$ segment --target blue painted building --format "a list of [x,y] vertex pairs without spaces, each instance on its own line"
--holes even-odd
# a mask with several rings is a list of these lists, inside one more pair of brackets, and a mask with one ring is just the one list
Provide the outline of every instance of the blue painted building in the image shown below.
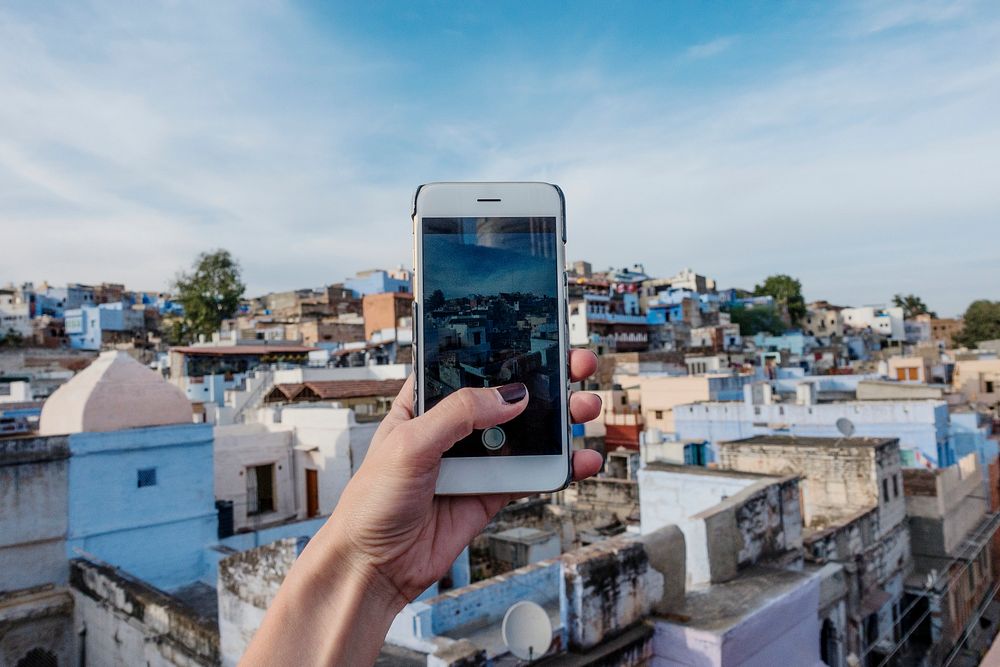
[[135,331],[141,331],[144,327],[144,311],[133,309],[125,302],[87,306],[66,310],[64,315],[66,333],[69,339],[71,348],[96,351],[101,349],[107,332],[121,333]]
[[217,541],[217,515],[214,502],[213,433],[211,425],[192,423],[191,405],[179,390],[123,352],[106,352],[52,395],[43,407],[39,428],[41,435],[68,435],[70,455],[68,470],[67,559],[85,555],[114,565],[160,588],[170,589],[199,579],[207,567],[204,549]]
[[352,291],[356,297],[360,298],[366,295],[390,292],[397,293],[413,293],[410,279],[402,279],[391,276],[385,269],[360,272],[355,276],[344,281],[344,286]]

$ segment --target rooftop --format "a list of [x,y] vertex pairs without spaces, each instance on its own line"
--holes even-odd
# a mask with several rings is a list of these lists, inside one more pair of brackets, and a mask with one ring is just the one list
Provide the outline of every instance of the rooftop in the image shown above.
[[841,448],[845,447],[876,448],[891,445],[899,441],[895,438],[874,438],[862,437],[842,438],[771,435],[758,435],[753,437],[719,443],[720,448],[729,445],[765,445],[787,447],[836,447]]
[[666,618],[669,622],[714,633],[724,632],[741,624],[767,606],[794,591],[812,576],[801,572],[761,567],[755,567],[743,571],[738,578],[724,583],[714,584],[698,589],[689,590],[683,605],[673,614]]
[[405,381],[404,379],[391,379],[387,380],[353,380],[311,381],[303,383],[288,383],[276,384],[266,398],[268,402],[315,400],[340,400],[344,399],[389,396],[394,396],[399,393]]
[[192,407],[184,393],[155,372],[140,363],[124,352],[110,351],[103,353],[92,363],[55,391],[43,406],[39,423],[39,434],[46,435],[114,431],[126,429],[192,423]]
[[262,344],[253,344],[251,345],[209,346],[192,346],[172,347],[169,351],[192,356],[227,356],[250,355],[286,354],[297,353],[304,354],[319,349],[313,347],[298,345],[278,344],[274,345]]
[[776,479],[781,476],[776,475],[712,468],[694,465],[677,464],[660,461],[652,461],[644,464],[643,469],[670,473],[696,475],[749,479],[753,480]]

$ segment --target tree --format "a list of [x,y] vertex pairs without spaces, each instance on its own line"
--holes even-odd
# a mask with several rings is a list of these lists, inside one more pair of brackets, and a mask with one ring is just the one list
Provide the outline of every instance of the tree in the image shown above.
[[929,310],[927,306],[919,296],[912,294],[905,295],[897,294],[893,298],[893,302],[894,306],[902,308],[906,319],[912,319],[918,315],[926,314],[936,318],[936,313]]
[[1000,301],[978,300],[969,305],[963,317],[964,323],[963,331],[955,338],[956,342],[967,347],[974,347],[980,342],[986,340],[1000,339]]
[[202,334],[209,336],[218,331],[222,321],[235,315],[246,287],[241,280],[241,272],[238,262],[223,248],[210,253],[201,253],[194,262],[191,273],[180,273],[173,284],[176,300],[183,306],[184,314],[181,330],[176,333],[178,338],[190,341]]
[[778,335],[784,333],[787,328],[786,324],[773,308],[763,307],[746,308],[742,306],[735,306],[729,310],[731,322],[740,326],[740,334],[746,336],[752,336],[762,332]]
[[806,313],[806,308],[800,281],[786,274],[776,274],[766,278],[763,284],[755,286],[754,292],[755,296],[772,296],[777,303],[786,309],[793,325],[796,324]]
[[427,305],[428,312],[432,312],[444,306],[446,302],[444,294],[441,289],[435,289],[428,298]]

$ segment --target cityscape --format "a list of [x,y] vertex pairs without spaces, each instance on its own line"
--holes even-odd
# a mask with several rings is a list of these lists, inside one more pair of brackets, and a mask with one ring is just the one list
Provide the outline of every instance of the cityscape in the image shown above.
[[[599,393],[604,404],[599,419],[573,427],[573,447],[598,449],[606,458],[599,476],[507,506],[467,548],[445,577],[403,610],[390,630],[378,664],[423,665],[514,664],[499,634],[504,612],[516,600],[536,601],[550,616],[554,638],[543,659],[555,664],[701,664],[976,665],[995,642],[1000,611],[1000,302],[974,302],[962,318],[939,318],[915,295],[897,295],[889,305],[855,307],[805,299],[797,279],[777,273],[751,288],[721,288],[714,279],[686,268],[671,276],[650,276],[641,264],[603,271],[578,260],[566,268],[570,343],[598,354],[598,372],[576,388]],[[225,251],[203,253],[168,293],[135,291],[122,284],[12,285],[0,289],[4,333],[0,346],[0,563],[0,664],[119,664],[236,665],[297,553],[331,513],[413,365],[412,272],[405,268],[366,271],[322,287],[250,296],[243,294],[239,262]],[[548,402],[557,394],[558,332],[549,298],[520,293],[446,298],[440,291],[426,297],[436,380],[447,387],[480,386],[489,378],[529,380],[529,391]],[[191,315],[228,298],[232,311],[206,323]],[[516,350],[516,364],[506,369],[492,362],[491,350]]]
[[[71,2],[0,2],[0,667],[230,667],[264,663],[399,667],[1000,667],[1000,2],[985,0],[789,2],[297,2],[293,0],[75,0]],[[568,441],[572,482],[556,493],[434,495],[439,454],[457,479],[475,464],[526,471]],[[564,196],[561,219],[536,199],[485,194],[413,220],[421,183],[554,183]]]

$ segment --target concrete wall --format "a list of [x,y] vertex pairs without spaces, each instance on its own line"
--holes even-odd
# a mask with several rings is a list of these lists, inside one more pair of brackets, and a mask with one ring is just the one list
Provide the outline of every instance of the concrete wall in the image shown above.
[[639,487],[637,481],[629,479],[597,478],[591,478],[577,483],[577,496],[574,508],[580,510],[606,512],[613,514],[623,523],[627,523],[630,517],[637,517],[639,513]]
[[268,607],[276,595],[281,584],[304,545],[302,539],[286,538],[273,543],[225,558],[219,564],[218,588],[219,612],[218,617],[220,642],[221,664],[227,667],[237,664],[261,623]]
[[688,586],[731,579],[743,568],[763,560],[780,557],[786,552],[801,547],[801,518],[799,514],[797,479],[742,476],[707,471],[686,473],[683,467],[652,464],[639,471],[641,529],[643,536],[672,524],[680,528],[685,537]]
[[[879,507],[882,525],[888,529],[905,520],[906,508],[903,493],[899,450],[895,443],[879,445],[861,445],[841,440],[817,441],[776,438],[772,441],[737,441],[718,444],[720,466],[727,469],[775,475],[799,474],[805,477],[802,486],[805,526],[822,527],[863,509]],[[887,487],[888,497],[882,495]]]
[[206,667],[218,664],[219,656],[218,632],[213,619],[198,616],[158,590],[117,570],[78,559],[72,562],[70,574],[74,604],[74,626],[85,630],[83,641],[88,665],[129,665],[142,664],[152,667]]
[[[360,465],[378,423],[358,423],[350,409],[325,406],[296,406],[283,408],[281,412],[281,425],[294,428],[296,448],[316,448],[308,453],[304,466],[318,470],[319,496],[319,510],[321,514],[329,514],[335,507],[350,478]],[[300,490],[300,507],[305,507],[304,481]]]
[[655,619],[652,664],[658,667],[772,667],[779,665],[818,667],[823,664],[819,658],[820,623],[817,614],[819,598],[819,577],[802,577],[800,583],[790,589],[774,593],[759,601],[744,600],[744,607],[735,602],[729,611],[722,605],[719,619],[687,624],[662,618]]
[[[217,519],[213,495],[212,428],[207,425],[181,425],[95,433],[81,433],[68,436],[72,455],[69,468],[69,516],[66,554],[71,558],[78,556],[77,549],[113,564],[158,587],[167,589],[197,580],[205,567],[203,548],[216,541]],[[156,468],[156,485],[138,488],[137,470]]]
[[563,622],[568,634],[568,644],[571,649],[589,649],[646,617],[663,596],[664,575],[652,567],[643,544],[639,541],[617,538],[571,552],[562,557],[562,576],[560,592]]
[[[23,659],[28,659],[27,665],[45,664],[40,662],[32,662],[32,658],[53,657],[58,665],[76,665],[76,655],[73,622],[73,598],[64,586],[56,587],[49,585],[0,596],[0,665],[13,666]],[[63,559],[63,571],[69,569]]]
[[[296,483],[304,486],[304,472],[298,472],[299,479],[295,481],[296,466],[293,457],[298,453],[292,449],[293,435],[290,429],[271,428],[265,424],[251,424],[218,425],[214,430],[214,494],[216,499],[232,500],[234,504],[234,528],[238,530],[277,520],[304,516],[304,506],[296,502]],[[247,476],[249,466],[274,464],[274,511],[260,515],[248,516]]]
[[904,470],[904,481],[907,513],[910,517],[910,526],[913,537],[913,552],[920,557],[946,558],[955,553],[967,535],[981,520],[987,510],[987,503],[982,497],[982,475],[975,454],[969,454],[953,466],[932,471],[924,470]]
[[0,439],[0,593],[52,583],[65,583],[67,579],[65,540],[67,529],[67,484],[69,447],[66,436]]
[[800,405],[788,403],[757,405],[742,403],[718,402],[679,406],[674,410],[677,438],[688,440],[707,440],[713,443],[746,438],[756,435],[788,435],[826,437],[841,437],[834,424],[841,416],[850,419],[855,426],[855,437],[899,438],[901,449],[917,449],[933,461],[938,461],[938,443],[946,444],[948,439],[948,406],[942,400],[914,400],[909,401],[856,401]]

